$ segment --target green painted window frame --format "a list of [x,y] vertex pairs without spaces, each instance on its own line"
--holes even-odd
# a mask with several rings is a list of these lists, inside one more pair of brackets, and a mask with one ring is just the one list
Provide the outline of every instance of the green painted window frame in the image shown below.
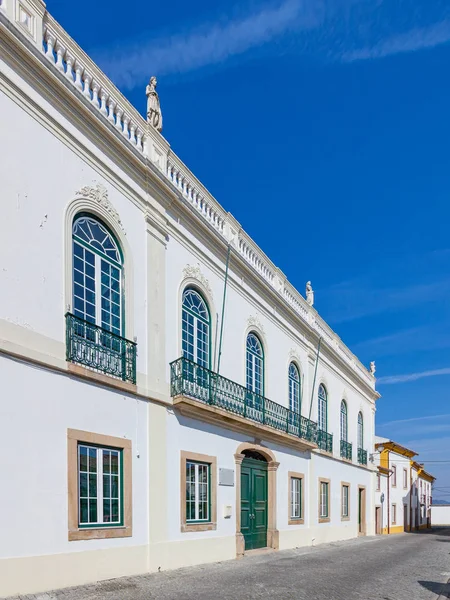
[[[124,526],[124,481],[123,448],[117,448],[110,446],[106,446],[79,441],[77,444],[77,495],[78,517],[78,529],[85,529],[115,528]],[[119,488],[120,510],[120,519],[118,522],[86,523],[80,523],[80,471],[79,450],[80,446],[91,448],[95,448],[97,450],[106,450],[118,452],[119,458]],[[103,502],[104,497],[100,498],[97,498],[97,502]],[[100,474],[97,471],[97,480]],[[97,491],[98,489],[98,480],[97,482]]]
[[[328,431],[328,394],[325,385],[320,384],[318,390],[318,417],[317,419],[318,429],[327,433]],[[322,425],[320,417],[321,413],[321,402],[324,407],[324,418],[321,420],[325,423],[323,428],[320,426]],[[324,392],[321,396],[321,389]]]
[[[298,477],[292,476],[290,480],[291,484],[290,495],[290,514],[289,519],[292,521],[301,521],[304,519],[303,510],[303,477]],[[299,515],[294,515],[293,510],[296,505],[294,501],[294,483],[298,482],[298,503]]]
[[[246,342],[245,364],[246,366],[246,387],[250,392],[259,396],[263,397],[265,393],[265,355],[264,346],[260,337],[254,330],[248,332],[245,342]],[[255,391],[249,387],[249,377],[248,358],[249,354],[257,358],[261,361],[261,391],[259,392]],[[258,342],[261,349],[261,355],[259,355],[255,352],[249,349],[249,339],[251,336],[255,337]],[[254,364],[253,367],[253,380],[255,380],[255,375]]]
[[[185,328],[183,316],[184,311],[208,326],[208,363],[205,367],[211,371],[212,359],[212,328],[211,311],[209,305],[201,291],[200,291],[194,286],[188,285],[183,289],[181,303],[181,355],[191,361],[199,364],[197,360],[193,360],[186,356],[185,355],[185,351],[183,347],[183,336],[185,332]],[[204,304],[206,311],[208,315],[208,319],[205,319],[192,310],[184,304],[184,297],[187,292],[192,292],[196,294]],[[197,359],[198,351],[198,345],[195,349],[195,354],[194,358]]]
[[186,525],[205,524],[212,522],[212,517],[211,512],[212,508],[211,495],[211,464],[206,462],[198,461],[187,458],[185,464],[185,469],[187,469],[188,464],[199,465],[207,467],[208,480],[208,519],[195,519],[191,520],[187,518],[188,512],[187,485],[187,477],[186,480],[185,500],[186,518]]
[[[101,219],[94,214],[89,212],[79,212],[74,217],[72,221],[72,234],[71,240],[72,264],[71,274],[72,280],[72,312],[76,317],[75,308],[75,278],[74,274],[75,268],[75,255],[74,244],[75,242],[82,247],[110,263],[120,271],[120,297],[121,301],[120,320],[120,337],[125,337],[126,333],[125,310],[125,279],[124,256],[122,247],[117,237],[108,225]],[[73,233],[75,222],[82,218],[88,218],[97,222],[106,230],[113,240],[117,248],[121,261],[120,263],[109,257],[92,246],[88,244],[82,239]],[[102,327],[96,320],[95,325]],[[99,294],[101,304],[101,291]]]

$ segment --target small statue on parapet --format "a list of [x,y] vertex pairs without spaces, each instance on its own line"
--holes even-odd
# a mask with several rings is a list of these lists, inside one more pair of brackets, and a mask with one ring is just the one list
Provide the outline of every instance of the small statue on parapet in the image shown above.
[[146,89],[147,103],[147,120],[150,125],[160,132],[162,131],[162,115],[158,93],[156,92],[157,80],[155,76],[152,76]]
[[376,365],[375,361],[371,361],[370,364],[370,373],[373,375],[375,375],[376,371]]
[[311,281],[308,281],[306,284],[306,300],[309,305],[312,306],[314,305],[314,292],[312,288]]

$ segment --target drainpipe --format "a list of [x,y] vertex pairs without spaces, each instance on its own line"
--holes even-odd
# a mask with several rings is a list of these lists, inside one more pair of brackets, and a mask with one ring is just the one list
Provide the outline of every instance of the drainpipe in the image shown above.
[[410,506],[409,517],[409,532],[412,532],[412,469],[411,460],[410,463],[410,485],[409,502]]
[[[391,474],[389,473],[388,472],[387,481],[387,497],[388,503],[387,512],[388,524],[387,522],[388,528],[388,536],[390,533],[390,478]],[[388,453],[388,470],[389,472],[390,455],[389,450]]]

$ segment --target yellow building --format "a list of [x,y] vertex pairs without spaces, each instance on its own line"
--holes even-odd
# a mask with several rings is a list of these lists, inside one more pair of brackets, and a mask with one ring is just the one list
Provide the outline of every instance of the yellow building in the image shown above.
[[424,470],[424,465],[413,460],[418,453],[391,440],[376,435],[374,461],[378,469],[375,490],[375,514],[376,534],[392,534],[423,529],[431,526],[430,510],[431,500],[431,489],[435,478]]

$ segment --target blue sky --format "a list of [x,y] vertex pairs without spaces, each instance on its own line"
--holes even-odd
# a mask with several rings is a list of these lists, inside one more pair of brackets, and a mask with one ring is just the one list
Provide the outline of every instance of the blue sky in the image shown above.
[[377,360],[378,388],[382,395],[377,412],[377,432],[418,450],[428,469],[439,477],[434,496],[450,500],[450,301],[450,176],[449,151],[450,129],[450,5],[447,0],[245,0],[174,0],[166,3],[128,0],[126,6],[116,0],[78,0],[76,11],[66,0],[47,0],[48,10],[98,63],[143,114],[146,108],[145,87],[149,76],[156,73],[164,118],[164,134],[177,154],[242,225],[303,294],[306,280],[313,281],[317,309],[362,361]]

